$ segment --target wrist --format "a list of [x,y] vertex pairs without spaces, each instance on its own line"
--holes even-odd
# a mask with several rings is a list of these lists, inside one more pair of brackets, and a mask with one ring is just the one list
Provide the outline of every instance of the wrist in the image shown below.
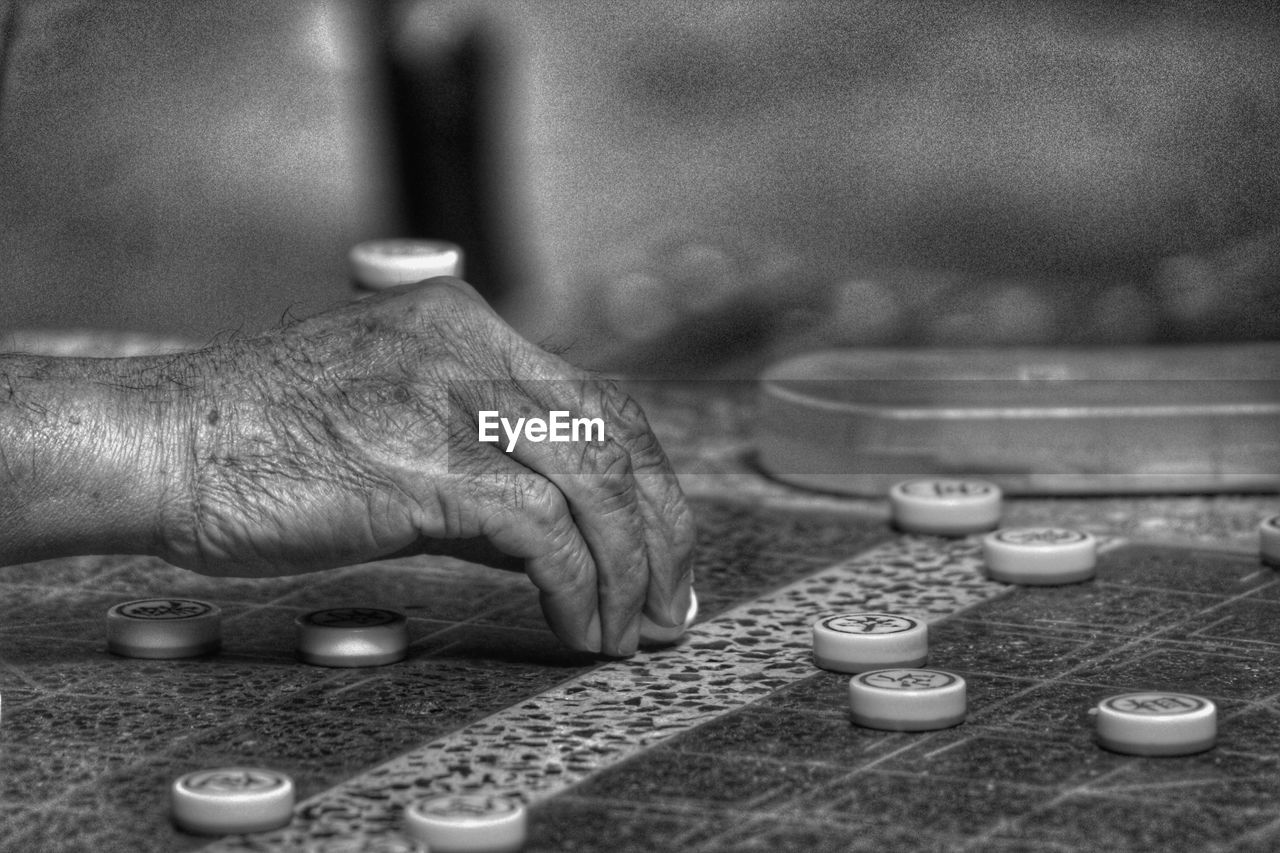
[[188,355],[123,359],[73,359],[14,356],[0,357],[0,450],[3,454],[0,486],[0,564],[78,554],[109,553],[165,554],[170,531],[188,506],[190,457],[191,359]]

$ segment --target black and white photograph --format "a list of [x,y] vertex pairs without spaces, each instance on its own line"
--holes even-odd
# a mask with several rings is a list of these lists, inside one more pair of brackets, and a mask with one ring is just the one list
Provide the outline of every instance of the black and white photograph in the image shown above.
[[1256,2],[1050,0],[0,0],[0,851],[19,853],[1263,853],[1280,849],[1280,6]]

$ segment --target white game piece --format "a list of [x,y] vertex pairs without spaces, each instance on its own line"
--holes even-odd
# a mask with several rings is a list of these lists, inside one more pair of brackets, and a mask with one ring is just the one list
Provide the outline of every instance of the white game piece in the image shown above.
[[121,656],[150,659],[166,659],[192,657],[212,653],[219,649],[221,642],[221,611],[218,606],[200,600],[177,598],[155,598],[129,601],[114,605],[108,610],[106,618],[107,650]]
[[527,814],[523,805],[517,798],[491,794],[461,793],[433,797],[412,802],[404,811],[404,827],[407,834],[425,843],[432,853],[512,853],[523,848],[527,834]]
[[882,612],[855,612],[822,617],[813,623],[813,651],[816,664],[822,668],[838,672],[859,673],[877,669],[920,666],[926,661],[928,652],[928,624],[910,617]]
[[348,254],[348,263],[352,278],[359,289],[374,291],[440,276],[460,276],[462,272],[462,249],[455,244],[446,241],[396,238],[364,241],[351,248]]
[[642,647],[671,645],[680,640],[696,620],[698,613],[698,603],[695,591],[690,588],[690,602],[682,625],[669,627],[659,625],[641,613],[639,641]]
[[265,831],[278,828],[290,822],[295,802],[295,786],[290,776],[267,769],[248,767],[227,767],[197,771],[182,776],[174,782],[171,791],[171,814],[175,825],[188,832],[204,835],[222,835]]
[[1097,736],[1100,745],[1110,750],[1127,754],[1149,756],[1184,755],[1203,751],[1213,747],[1217,732],[1217,717],[1215,704],[1208,699],[1188,694],[1152,691],[1123,694],[1106,698],[1095,708]]
[[1095,537],[1085,532],[1053,527],[1029,527],[998,530],[983,537],[982,546],[987,569],[991,578],[1008,583],[1027,585],[1054,585],[1074,583],[1090,579],[1095,575],[1097,542]]
[[1263,520],[1259,527],[1260,550],[1262,562],[1273,567],[1280,568],[1280,514]]
[[1002,492],[996,484],[978,480],[927,479],[897,483],[890,490],[889,497],[893,521],[898,528],[907,532],[953,536],[963,535],[991,530],[998,524],[1002,509]]
[[876,670],[852,676],[849,685],[850,705],[853,722],[865,727],[893,731],[923,731],[947,728],[963,723],[967,713],[966,683],[959,675],[935,670],[905,668]]
[[334,667],[354,667],[379,666],[402,660],[407,654],[409,639],[406,616],[396,611],[365,607],[346,607],[314,611],[298,617],[295,621],[298,627],[297,649],[300,660],[310,664]]

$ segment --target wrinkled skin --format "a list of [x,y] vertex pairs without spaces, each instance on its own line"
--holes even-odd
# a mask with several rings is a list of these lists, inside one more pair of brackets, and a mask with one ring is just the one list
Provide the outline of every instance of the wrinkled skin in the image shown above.
[[[266,575],[306,571],[419,551],[475,553],[477,541],[519,559],[538,590],[548,624],[569,647],[623,656],[635,651],[641,610],[661,625],[680,624],[687,608],[691,578],[692,519],[673,472],[638,405],[610,382],[599,380],[526,341],[497,316],[469,285],[454,279],[436,279],[359,300],[270,333],[203,349],[188,418],[194,444],[185,499],[169,503],[162,557],[206,574]],[[606,421],[604,442],[520,442],[512,452],[477,439],[476,417],[479,410],[545,417],[553,408]]]

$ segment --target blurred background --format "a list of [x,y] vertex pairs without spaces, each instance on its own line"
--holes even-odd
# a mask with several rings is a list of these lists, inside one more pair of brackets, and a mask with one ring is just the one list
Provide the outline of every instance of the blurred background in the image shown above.
[[726,370],[816,346],[1055,345],[1276,340],[1280,332],[1280,15],[1271,4],[1044,2],[991,3],[723,0],[606,3],[590,0],[225,0],[211,4],[163,0],[0,0],[0,337],[34,329],[100,329],[202,342],[314,312],[352,293],[343,258],[354,241],[382,235],[454,239],[466,249],[468,276],[519,330],[589,367],[662,373]]

